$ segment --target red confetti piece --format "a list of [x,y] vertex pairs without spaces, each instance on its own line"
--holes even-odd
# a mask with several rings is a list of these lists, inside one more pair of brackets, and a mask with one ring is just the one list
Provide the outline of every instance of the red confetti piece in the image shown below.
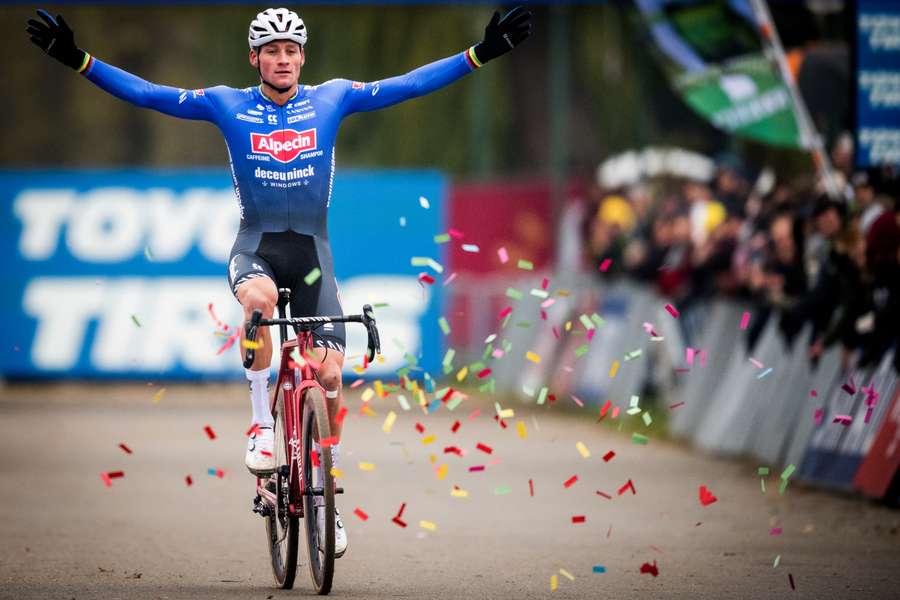
[[609,500],[613,499],[612,498],[611,496],[597,489],[596,494]]
[[485,470],[485,466],[484,465],[480,465],[478,466],[470,466],[468,470],[470,471],[468,472],[480,472]]
[[431,285],[435,283],[435,279],[427,273],[423,272],[418,275],[418,281],[426,284]]
[[531,479],[529,479],[529,486],[530,496],[533,497],[534,497],[534,489],[533,480]]
[[455,446],[444,447],[444,453],[452,453],[462,457],[462,453],[461,449]]
[[330,436],[320,440],[320,446],[324,448],[329,447],[340,442],[337,436]]
[[818,395],[816,390],[814,389],[810,391],[810,396],[813,397],[817,397]]
[[549,284],[549,280],[547,277],[543,277],[541,285],[541,289],[545,290],[548,288]]
[[254,423],[245,433],[245,436],[249,437],[260,432],[260,429],[258,424]]
[[222,346],[217,350],[216,355],[220,355],[234,345],[237,340],[240,336],[240,332],[236,332],[230,336]]
[[573,517],[571,519],[573,524],[581,523],[585,523],[586,517],[583,515],[579,515],[575,516],[571,516]]
[[128,454],[132,454],[133,453],[131,449],[125,444],[120,442],[119,446],[124,452]]
[[225,471],[221,469],[216,469],[216,477],[220,478],[224,478],[225,474]]
[[607,399],[600,411],[600,417],[601,419],[605,417],[607,413],[612,406],[612,404],[611,400]]
[[611,258],[605,258],[601,263],[599,267],[599,271],[604,273],[607,272],[613,262]]
[[684,405],[686,403],[683,401],[669,405],[669,409],[671,410],[679,407]]
[[645,574],[650,573],[653,577],[657,577],[659,573],[657,565],[655,559],[653,564],[647,563],[642,564],[640,568],[640,573]]
[[407,523],[402,520],[398,517],[394,517],[391,522],[393,522],[399,526],[404,528],[407,527]]
[[186,475],[185,478],[185,482],[187,486],[191,486],[193,484],[193,480],[191,476],[192,475]]
[[489,368],[485,368],[477,374],[478,379],[479,378],[484,378],[491,374],[492,370]]
[[447,392],[442,396],[441,401],[445,402],[450,399],[454,392],[453,388],[448,388]]
[[347,408],[342,406],[338,412],[336,416],[336,423],[341,424],[346,416],[348,410]]
[[397,514],[396,513],[395,518],[399,519],[403,514],[405,510],[406,504],[405,502],[402,502]]
[[618,489],[618,495],[622,495],[626,491],[630,489],[633,495],[637,494],[631,479],[629,479],[625,484]]
[[609,462],[615,455],[615,451],[610,451],[605,454],[602,457],[605,462]]
[[365,521],[369,518],[367,513],[366,513],[361,509],[357,507],[357,508],[354,509],[354,514],[363,521]]
[[212,440],[216,439],[216,435],[211,426],[207,425],[203,428],[209,439]]
[[501,319],[505,318],[507,315],[511,314],[512,310],[513,310],[511,306],[507,306],[498,314],[498,318]]
[[707,506],[717,501],[717,498],[708,489],[704,484],[699,487],[699,498],[700,502],[703,506]]
[[488,454],[492,454],[492,448],[484,444],[479,442],[476,446],[477,449]]
[[311,450],[310,452],[310,456],[311,462],[314,467],[319,467],[320,465],[319,455],[317,451],[315,450]]
[[121,478],[125,477],[124,476],[124,472],[122,471],[115,471],[111,472],[108,472],[107,475],[110,479]]
[[459,429],[461,425],[460,421],[456,420],[451,429],[451,433],[456,433]]
[[272,453],[268,451],[262,450],[259,452],[264,456],[272,457]]
[[672,304],[666,304],[664,308],[674,318],[678,318],[680,313],[679,312]]
[[552,326],[552,331],[556,339],[560,339],[560,336],[556,326]]
[[501,428],[505,429],[507,428],[507,424],[501,419],[500,420],[498,415],[494,415],[493,419],[498,422]]
[[573,475],[567,480],[563,483],[564,487],[564,488],[568,488],[572,486],[578,480],[578,476],[577,475]]
[[417,432],[421,434],[424,433],[425,429],[424,425],[421,425],[423,424],[417,422],[416,424],[415,422],[415,428]]

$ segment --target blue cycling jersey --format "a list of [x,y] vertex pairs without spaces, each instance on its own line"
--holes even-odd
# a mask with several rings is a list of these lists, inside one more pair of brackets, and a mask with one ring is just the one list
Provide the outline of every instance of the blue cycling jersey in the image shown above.
[[296,94],[284,105],[275,104],[257,87],[238,89],[222,86],[189,90],[153,84],[92,57],[83,72],[89,80],[108,92],[128,102],[177,117],[213,122],[223,134],[229,153],[235,193],[240,207],[241,222],[236,247],[256,247],[262,233],[292,231],[327,240],[327,208],[330,202],[335,166],[335,140],[341,120],[352,113],[375,110],[429,93],[451,83],[479,66],[473,59],[471,49],[416,69],[404,75],[367,83],[336,79],[315,86],[299,85]]

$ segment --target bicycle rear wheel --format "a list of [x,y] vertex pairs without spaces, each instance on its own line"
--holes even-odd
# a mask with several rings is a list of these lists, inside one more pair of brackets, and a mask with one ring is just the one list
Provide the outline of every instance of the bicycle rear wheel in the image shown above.
[[324,511],[324,539],[319,539],[315,498],[312,494],[304,494],[304,516],[311,575],[318,595],[329,594],[333,580],[335,552],[335,523],[334,479],[331,473],[332,463],[330,448],[324,448],[318,459],[321,463],[321,471],[313,466],[311,457],[314,437],[320,440],[330,437],[330,427],[324,398],[319,388],[307,388],[304,401],[303,418],[303,479],[305,491],[311,488],[321,488],[324,502],[317,510]]
[[286,440],[286,425],[284,417],[284,396],[292,392],[288,390],[279,392],[273,412],[275,423],[274,427],[275,441],[274,448],[276,464],[276,473],[270,478],[268,487],[278,498],[277,504],[266,518],[267,541],[269,548],[273,573],[276,583],[281,589],[291,589],[294,583],[298,560],[299,532],[299,518],[289,513],[288,506],[290,499],[290,448]]

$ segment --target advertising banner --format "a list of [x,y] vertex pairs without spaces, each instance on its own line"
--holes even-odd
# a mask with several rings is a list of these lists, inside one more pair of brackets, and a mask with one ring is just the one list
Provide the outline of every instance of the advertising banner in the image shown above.
[[[0,375],[7,378],[136,378],[215,379],[243,376],[236,343],[220,352],[243,317],[226,281],[226,262],[239,225],[239,212],[227,170],[36,171],[0,172],[2,273],[4,288],[1,304],[5,320]],[[411,267],[411,257],[429,257],[443,264],[442,247],[434,243],[434,235],[444,230],[445,177],[430,171],[367,172],[346,170],[336,177],[329,215],[330,240],[344,313],[358,313],[364,303],[374,304],[386,359],[366,373],[382,375],[411,363],[431,372],[437,369],[442,348],[438,322],[442,309],[441,287],[423,288],[416,278],[422,267]],[[365,347],[365,331],[348,325],[347,369],[359,364]]]

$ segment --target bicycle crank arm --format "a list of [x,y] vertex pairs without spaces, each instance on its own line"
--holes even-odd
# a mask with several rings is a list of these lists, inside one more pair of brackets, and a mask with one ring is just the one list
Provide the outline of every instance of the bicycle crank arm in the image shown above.
[[[309,496],[323,496],[324,492],[322,487],[309,487],[304,491],[304,495]],[[335,494],[343,494],[345,490],[341,487],[335,487]]]

